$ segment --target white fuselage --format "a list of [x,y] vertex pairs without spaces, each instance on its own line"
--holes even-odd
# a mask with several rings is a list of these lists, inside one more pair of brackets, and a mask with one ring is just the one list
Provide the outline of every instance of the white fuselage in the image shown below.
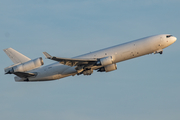
[[[172,37],[167,37],[168,34],[164,34],[160,35],[152,36],[136,40],[122,44],[121,44],[107,48],[89,53],[76,57],[74,58],[103,58],[108,56],[112,56],[113,60],[113,63],[116,63],[130,59],[148,54],[161,52],[162,50],[163,49],[174,43],[176,41],[176,37],[170,36]],[[29,71],[31,72],[35,72],[38,74],[34,77],[29,77],[28,80],[31,81],[43,81],[54,80],[69,76],[77,74],[75,67],[72,67],[65,65],[60,64],[59,62],[55,62],[55,63],[42,67]],[[15,79],[17,81],[24,81],[24,79],[16,76]],[[97,66],[92,69],[96,69],[99,67],[103,67],[101,66]]]

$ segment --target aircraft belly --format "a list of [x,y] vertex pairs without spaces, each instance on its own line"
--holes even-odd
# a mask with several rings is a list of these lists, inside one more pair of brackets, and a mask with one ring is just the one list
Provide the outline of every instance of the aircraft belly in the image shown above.
[[76,67],[71,67],[67,69],[60,74],[64,75],[71,74],[73,73],[76,73],[78,71],[74,68]]
[[51,67],[46,68],[46,70],[42,73],[41,74],[39,77],[41,80],[44,79],[50,80],[53,79],[51,80],[59,79],[65,76],[61,74],[63,73],[63,72],[71,68],[72,68],[72,67],[60,64],[59,62],[58,64],[50,66]]

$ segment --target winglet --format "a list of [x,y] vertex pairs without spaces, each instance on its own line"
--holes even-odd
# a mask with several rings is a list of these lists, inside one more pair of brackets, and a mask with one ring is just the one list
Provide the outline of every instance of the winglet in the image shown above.
[[51,55],[46,52],[43,52],[44,56],[49,59],[53,58],[52,57]]

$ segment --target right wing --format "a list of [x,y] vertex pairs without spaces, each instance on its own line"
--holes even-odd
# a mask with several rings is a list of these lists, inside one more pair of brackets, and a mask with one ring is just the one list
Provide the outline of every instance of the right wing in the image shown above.
[[49,55],[47,52],[43,52],[43,54],[44,54],[46,58],[56,61],[60,62],[62,64],[70,66],[80,66],[87,65],[85,66],[90,65],[91,65],[97,62],[99,60],[96,58],[62,58]]

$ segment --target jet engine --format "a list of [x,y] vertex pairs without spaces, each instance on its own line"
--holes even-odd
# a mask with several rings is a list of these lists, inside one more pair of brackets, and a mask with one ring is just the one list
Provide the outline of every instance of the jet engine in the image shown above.
[[98,60],[100,61],[97,62],[97,66],[98,65],[106,66],[112,64],[113,62],[112,56],[107,56],[109,57],[105,57]]
[[109,72],[117,69],[117,65],[115,64],[111,64],[109,65],[108,65],[104,67],[99,68],[97,72]]
[[16,72],[25,72],[39,67],[43,65],[44,64],[42,58],[40,58],[42,57],[38,58],[28,61],[24,63],[18,64],[16,64],[12,66],[10,66],[4,69],[5,70],[5,74],[12,74]]

